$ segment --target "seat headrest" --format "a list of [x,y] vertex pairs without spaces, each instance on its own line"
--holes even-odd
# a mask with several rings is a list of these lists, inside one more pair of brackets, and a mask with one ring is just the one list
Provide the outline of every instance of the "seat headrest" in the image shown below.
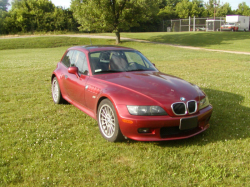
[[124,71],[126,71],[128,66],[128,62],[123,58],[120,56],[113,54],[110,60],[110,66],[111,70]]

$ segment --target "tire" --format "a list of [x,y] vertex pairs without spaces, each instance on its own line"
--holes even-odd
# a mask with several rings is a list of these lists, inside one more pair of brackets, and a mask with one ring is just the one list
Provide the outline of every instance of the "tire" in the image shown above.
[[113,105],[110,100],[106,99],[102,100],[98,108],[97,119],[98,117],[98,124],[100,132],[104,138],[110,142],[116,142],[124,140],[123,134],[121,132],[119,126],[117,115]]
[[230,30],[233,32],[234,32],[234,29]]
[[52,97],[55,104],[59,104],[63,103],[64,99],[62,97],[61,90],[60,92],[60,87],[58,81],[56,77],[54,77],[52,81],[52,89],[51,87],[52,93]]

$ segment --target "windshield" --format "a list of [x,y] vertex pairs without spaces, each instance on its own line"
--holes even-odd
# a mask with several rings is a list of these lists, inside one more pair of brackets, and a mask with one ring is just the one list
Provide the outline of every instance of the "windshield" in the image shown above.
[[234,27],[235,23],[226,23],[226,25],[233,25]]
[[90,63],[93,74],[111,73],[116,72],[140,71],[157,71],[157,70],[151,62],[139,52],[137,51],[116,50],[112,50],[114,51],[102,51],[90,53]]

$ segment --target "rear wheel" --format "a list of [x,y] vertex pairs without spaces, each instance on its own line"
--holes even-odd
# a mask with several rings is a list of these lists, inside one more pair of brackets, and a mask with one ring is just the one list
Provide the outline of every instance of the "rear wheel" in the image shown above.
[[63,103],[64,99],[62,97],[58,81],[56,77],[54,77],[52,81],[52,97],[55,104],[59,104]]
[[117,115],[113,105],[110,100],[106,99],[104,99],[100,104],[98,108],[98,121],[99,129],[103,137],[107,140],[111,142],[115,142],[123,140],[124,138],[120,130]]

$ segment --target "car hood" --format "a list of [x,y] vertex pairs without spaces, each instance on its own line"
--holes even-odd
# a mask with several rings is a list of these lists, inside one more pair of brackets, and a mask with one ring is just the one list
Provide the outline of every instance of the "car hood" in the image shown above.
[[105,74],[96,76],[96,78],[112,83],[118,86],[122,87],[138,94],[144,95],[145,97],[149,97],[158,103],[165,104],[170,104],[174,102],[181,102],[180,98],[183,97],[187,100],[194,100],[199,101],[199,96],[204,95],[198,87],[188,82],[176,77],[159,72],[144,71],[142,72],[127,72],[117,73]]

